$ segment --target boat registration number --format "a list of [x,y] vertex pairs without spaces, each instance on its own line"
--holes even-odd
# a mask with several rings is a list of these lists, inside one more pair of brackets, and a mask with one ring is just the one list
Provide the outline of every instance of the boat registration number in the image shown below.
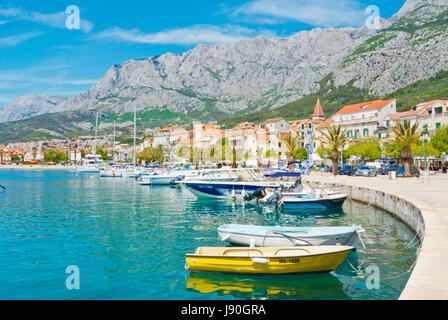
[[291,264],[292,263],[299,263],[300,261],[300,259],[298,258],[280,258],[279,261],[279,263],[283,264],[287,263]]

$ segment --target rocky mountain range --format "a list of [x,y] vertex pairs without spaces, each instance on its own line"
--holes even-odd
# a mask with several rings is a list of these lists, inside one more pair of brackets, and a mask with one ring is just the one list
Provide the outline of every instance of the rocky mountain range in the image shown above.
[[[116,117],[132,111],[134,107],[140,111],[160,111],[169,112],[173,117],[189,119],[199,114],[201,118],[224,118],[240,112],[252,113],[259,110],[274,109],[318,91],[320,79],[330,76],[337,87],[350,84],[357,88],[369,91],[372,95],[383,96],[421,80],[427,79],[443,70],[448,70],[448,0],[408,0],[399,12],[383,24],[383,29],[373,30],[366,27],[359,28],[323,29],[319,28],[309,31],[303,31],[286,38],[268,38],[264,36],[240,41],[234,44],[202,45],[182,54],[167,53],[161,56],[138,60],[131,60],[112,67],[96,86],[85,92],[68,99],[45,96],[25,96],[13,101],[0,110],[0,122],[13,121],[51,112],[72,111],[101,111],[106,117]],[[78,122],[72,121],[69,126],[85,130],[88,126],[85,121],[79,121],[80,117],[76,117]]]

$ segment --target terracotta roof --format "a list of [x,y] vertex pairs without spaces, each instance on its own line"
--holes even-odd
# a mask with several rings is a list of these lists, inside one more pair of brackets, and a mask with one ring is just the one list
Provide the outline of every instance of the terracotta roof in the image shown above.
[[387,105],[394,101],[396,99],[392,99],[384,101],[380,100],[379,100],[350,105],[345,106],[336,113],[335,114],[337,115],[353,113],[368,110],[375,110],[375,109],[379,110],[383,108]]
[[6,149],[6,146],[0,144],[0,149]]
[[268,119],[262,122],[261,124],[272,123],[277,122],[281,120],[285,120],[282,118],[274,118],[272,119]]
[[408,111],[395,113],[396,114],[391,114],[390,117],[394,120],[398,120],[405,117],[417,116],[419,117],[427,115],[428,113],[427,109],[432,105],[437,102],[442,102],[440,103],[445,104],[448,100],[433,100],[435,101],[425,102],[421,103],[415,106],[417,110],[413,111],[412,109]]
[[320,125],[315,129],[323,129],[329,126],[330,124],[331,126],[332,118],[331,116],[330,118],[326,120]]
[[317,100],[319,101],[317,101],[313,115],[315,117],[324,117],[323,109],[320,102],[320,99]]
[[26,153],[28,152],[17,148],[8,148],[2,152],[7,153]]

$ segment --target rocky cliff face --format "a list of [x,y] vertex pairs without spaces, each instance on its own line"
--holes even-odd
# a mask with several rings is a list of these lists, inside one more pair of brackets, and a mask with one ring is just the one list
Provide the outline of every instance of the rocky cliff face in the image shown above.
[[380,96],[388,94],[418,81],[427,79],[443,70],[448,70],[448,38],[446,37],[448,29],[448,0],[409,0],[405,5],[391,20],[392,24],[389,28],[380,31],[373,37],[366,41],[344,60],[334,73],[335,85],[341,85],[352,81],[354,86],[360,88],[368,88],[372,94]]
[[120,114],[132,111],[134,106],[139,110],[148,110],[156,108],[165,108],[176,113],[194,109],[201,110],[206,108],[230,114],[250,107],[254,109],[267,106],[276,107],[304,96],[316,90],[316,82],[332,71],[341,63],[345,56],[349,54],[368,37],[368,33],[353,29],[316,29],[311,31],[302,32],[287,38],[268,38],[261,36],[254,39],[240,41],[234,45],[199,45],[194,49],[183,54],[176,55],[171,53],[143,60],[131,60],[111,68],[100,82],[90,90],[65,102],[66,109],[81,108],[93,108]]
[[140,60],[131,60],[111,68],[98,84],[88,91],[69,99],[44,98],[40,96],[20,98],[0,110],[0,122],[21,119],[42,113],[66,110],[97,110],[111,114],[120,114],[131,112],[134,106],[139,110],[168,110],[178,113],[186,113],[195,109],[202,114],[220,112],[228,115],[243,110],[253,112],[266,107],[275,108],[315,92],[319,89],[318,81],[332,73],[336,86],[350,83],[359,88],[368,88],[372,94],[382,96],[421,79],[426,79],[442,70],[448,70],[448,40],[446,36],[448,23],[448,0],[408,0],[401,10],[388,21],[386,30],[373,31],[366,28],[320,29],[300,32],[287,38],[267,38],[263,36],[241,41],[233,45],[199,45],[194,49],[183,54],[169,54]]
[[7,105],[0,109],[0,122],[4,122],[15,121],[24,119],[43,114],[64,111],[66,111],[66,107],[64,106],[64,102],[68,99],[60,97],[45,95],[25,95],[16,99]]

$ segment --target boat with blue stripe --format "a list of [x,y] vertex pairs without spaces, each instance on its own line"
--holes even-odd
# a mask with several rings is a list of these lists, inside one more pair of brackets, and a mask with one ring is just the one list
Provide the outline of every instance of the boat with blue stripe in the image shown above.
[[244,199],[245,196],[254,192],[261,189],[268,189],[266,188],[278,189],[280,188],[280,184],[276,182],[223,182],[201,181],[181,181],[180,184],[185,187],[189,190],[195,195],[199,197],[203,197],[223,199]]
[[290,210],[324,210],[332,208],[338,208],[342,207],[343,203],[347,198],[347,194],[330,194],[326,195],[312,194],[302,194],[293,196],[289,196],[285,193],[280,200],[279,204],[283,209]]

